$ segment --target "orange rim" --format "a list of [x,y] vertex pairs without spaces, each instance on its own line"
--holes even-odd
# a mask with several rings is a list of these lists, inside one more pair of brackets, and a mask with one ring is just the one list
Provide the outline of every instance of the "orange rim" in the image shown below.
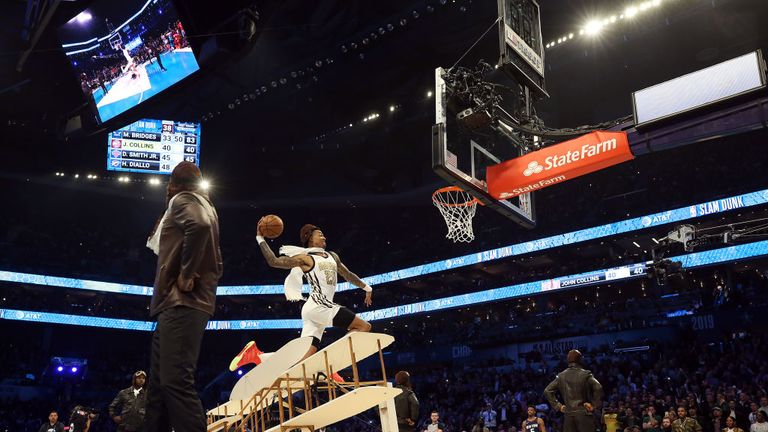
[[474,204],[478,204],[482,205],[481,201],[474,197],[468,201],[461,203],[449,203],[438,201],[436,197],[441,193],[454,192],[467,192],[462,189],[458,187],[454,186],[449,186],[438,189],[432,194],[432,198],[433,202],[437,205],[448,207],[466,207]]

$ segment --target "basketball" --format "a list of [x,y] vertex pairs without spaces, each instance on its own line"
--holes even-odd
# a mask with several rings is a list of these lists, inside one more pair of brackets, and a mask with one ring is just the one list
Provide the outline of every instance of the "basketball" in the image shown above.
[[279,216],[275,215],[267,215],[262,218],[259,222],[258,226],[261,232],[264,237],[272,239],[276,238],[282,234],[284,228],[284,224],[282,220]]

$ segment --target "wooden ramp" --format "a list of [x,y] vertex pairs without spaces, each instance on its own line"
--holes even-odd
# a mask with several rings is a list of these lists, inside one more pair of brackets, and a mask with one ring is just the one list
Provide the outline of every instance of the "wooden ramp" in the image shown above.
[[207,431],[209,432],[226,431],[229,427],[242,420],[242,415],[233,415],[235,416],[226,417],[218,420],[211,424],[207,426]]
[[[304,427],[310,430],[314,430],[325,427],[356,415],[366,410],[377,406],[385,401],[393,398],[403,391],[397,388],[375,386],[377,387],[362,387],[353,390],[305,413],[284,421],[282,425],[282,430]],[[265,432],[281,432],[281,425],[270,428]]]
[[230,395],[230,400],[249,400],[255,393],[264,388],[270,387],[279,376],[285,372],[287,368],[294,365],[301,360],[310,348],[312,341],[312,337],[305,337],[292,340],[286,344],[238,380]]
[[[269,367],[264,369],[264,375],[253,379],[247,385],[247,391],[238,389],[237,397],[206,412],[210,416],[229,416],[239,413],[245,415],[249,414],[260,405],[264,407],[263,401],[267,401],[267,407],[278,394],[278,389],[272,388],[256,398],[253,397],[262,390],[272,387],[275,380],[288,378],[295,380],[307,379],[315,383],[318,373],[326,374],[329,368],[333,373],[343,370],[372,355],[379,353],[379,349],[383,349],[394,342],[394,337],[380,333],[372,333],[354,332],[346,335],[310,357],[290,367],[291,363],[285,363],[281,371],[275,373],[276,368]],[[299,338],[288,343],[284,348],[292,344],[291,353],[296,352],[303,342],[296,342],[306,338]],[[283,348],[264,362],[274,366],[278,363],[272,361]],[[252,370],[247,375],[258,375],[263,363]],[[304,390],[300,385],[290,389],[292,394]],[[283,387],[280,391],[283,395],[287,396],[287,390]],[[263,387],[254,388],[255,384]]]

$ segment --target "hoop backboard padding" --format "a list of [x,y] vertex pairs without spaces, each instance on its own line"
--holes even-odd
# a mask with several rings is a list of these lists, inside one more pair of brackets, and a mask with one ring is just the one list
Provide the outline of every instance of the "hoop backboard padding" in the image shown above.
[[560,143],[493,166],[488,167],[488,186],[491,196],[504,199],[538,190],[630,160],[634,158],[629,146],[626,132],[596,131],[571,140]]
[[455,242],[469,242],[474,240],[473,228],[472,223],[479,200],[456,186],[451,186],[436,190],[432,195],[433,204],[438,208],[446,223],[448,230],[446,237]]
[[498,0],[498,12],[501,19],[499,33],[500,58],[499,63],[500,69],[512,76],[519,82],[535,92],[543,96],[548,96],[545,89],[544,46],[542,39],[540,9],[538,3],[533,0]]
[[518,157],[522,153],[523,144],[512,135],[499,128],[487,128],[474,129],[459,121],[459,113],[466,119],[467,107],[450,94],[451,90],[447,88],[443,78],[444,70],[438,67],[435,72],[436,87],[435,91],[436,109],[436,121],[432,131],[432,160],[433,170],[446,181],[473,196],[483,205],[500,213],[526,228],[532,228],[536,226],[533,196],[525,195],[508,200],[497,200],[488,193],[486,175],[487,167]]

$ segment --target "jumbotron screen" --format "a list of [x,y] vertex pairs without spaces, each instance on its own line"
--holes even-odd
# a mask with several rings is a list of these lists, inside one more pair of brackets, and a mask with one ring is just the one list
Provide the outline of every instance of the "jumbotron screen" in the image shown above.
[[182,161],[191,162],[199,166],[200,144],[200,135],[201,129],[199,123],[177,121],[144,119],[110,133],[108,137],[108,148],[107,169],[111,171],[118,171],[160,174],[170,174],[176,165]]
[[77,74],[82,91],[93,99],[100,121],[104,122],[129,110],[173,85],[199,69],[198,63],[189,44],[188,37],[171,0],[98,0],[90,3],[89,7],[60,27],[59,32],[63,50]]

